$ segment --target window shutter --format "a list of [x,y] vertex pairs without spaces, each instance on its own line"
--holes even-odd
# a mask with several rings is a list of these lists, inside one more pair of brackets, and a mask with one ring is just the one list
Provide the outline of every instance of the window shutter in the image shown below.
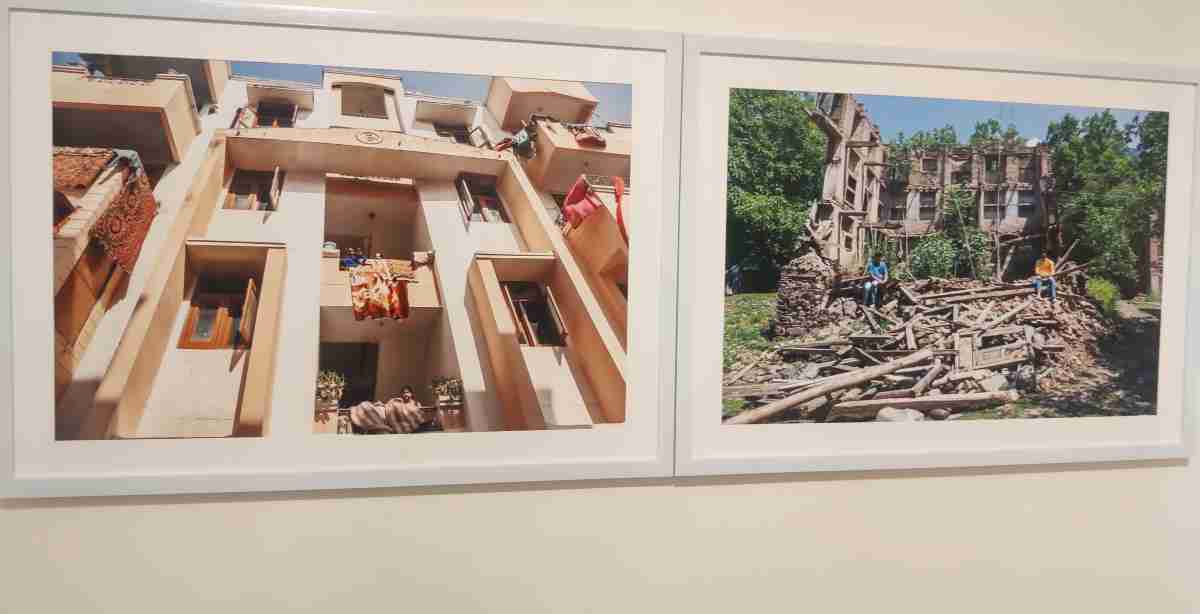
[[568,331],[556,301],[553,293],[547,284],[543,290],[552,315],[555,320],[564,344],[568,337]]
[[274,170],[269,196],[272,210],[278,210],[279,206],[279,201],[281,193],[282,184],[280,167],[276,166]]
[[258,301],[254,280],[250,279],[247,286],[239,329],[239,333],[244,343],[248,344],[252,342],[252,338],[257,313]]
[[456,185],[463,213],[469,229],[472,215],[475,208],[474,198],[472,194],[469,186],[465,178],[459,176]]

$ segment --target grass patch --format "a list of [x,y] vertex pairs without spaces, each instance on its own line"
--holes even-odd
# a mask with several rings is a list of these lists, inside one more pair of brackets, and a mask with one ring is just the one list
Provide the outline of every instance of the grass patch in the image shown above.
[[722,399],[722,418],[724,419],[739,414],[745,409],[746,401],[743,399]]
[[725,297],[724,323],[723,368],[728,369],[742,357],[748,354],[759,353],[771,347],[771,341],[765,336],[767,324],[775,316],[776,293],[752,293],[732,295]]

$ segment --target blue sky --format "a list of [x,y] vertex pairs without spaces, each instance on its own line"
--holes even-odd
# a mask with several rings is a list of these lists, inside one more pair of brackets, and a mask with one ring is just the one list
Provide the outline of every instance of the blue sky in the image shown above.
[[[439,96],[482,102],[486,95],[489,77],[468,75],[367,68],[356,69],[398,76],[403,80],[406,90]],[[310,65],[231,61],[232,74],[249,77],[277,79],[318,84],[322,81],[322,66]],[[599,125],[607,121],[630,122],[632,106],[632,86],[624,84],[592,83],[584,84],[600,102],[592,121]],[[79,60],[78,53],[54,52],[53,63],[67,63]]]
[[[1016,126],[1022,137],[1044,140],[1049,124],[1062,118],[1067,112],[1079,117],[1101,112],[1104,108],[945,99],[855,94],[856,98],[864,105],[868,115],[880,129],[882,138],[890,143],[900,130],[910,137],[915,131],[939,128],[948,124],[953,125],[960,140],[964,142],[974,133],[975,122],[997,119],[1005,129],[1010,123]],[[1122,126],[1140,112],[1132,110],[1111,109],[1118,122]]]

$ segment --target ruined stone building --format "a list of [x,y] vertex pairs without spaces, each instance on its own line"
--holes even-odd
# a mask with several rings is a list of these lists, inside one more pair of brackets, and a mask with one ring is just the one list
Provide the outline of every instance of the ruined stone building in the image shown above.
[[846,270],[864,266],[869,256],[865,247],[872,232],[883,237],[917,240],[942,228],[942,205],[946,190],[954,185],[971,193],[981,229],[997,233],[1000,241],[1026,236],[1053,237],[1056,226],[1050,147],[1043,144],[1028,146],[994,145],[980,147],[950,146],[906,153],[891,150],[861,104],[850,94],[819,94],[810,117],[828,136],[828,142],[822,196],[810,225],[824,255]]

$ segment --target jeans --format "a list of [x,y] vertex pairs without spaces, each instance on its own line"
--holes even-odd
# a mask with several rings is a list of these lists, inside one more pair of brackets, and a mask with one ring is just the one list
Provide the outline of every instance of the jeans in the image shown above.
[[1043,287],[1048,287],[1051,301],[1056,301],[1056,282],[1054,278],[1042,278],[1040,277],[1034,280],[1033,285],[1037,296],[1042,296],[1042,291]]
[[864,285],[864,294],[863,303],[868,306],[877,304],[879,300],[879,287],[882,282],[874,281],[867,281]]

